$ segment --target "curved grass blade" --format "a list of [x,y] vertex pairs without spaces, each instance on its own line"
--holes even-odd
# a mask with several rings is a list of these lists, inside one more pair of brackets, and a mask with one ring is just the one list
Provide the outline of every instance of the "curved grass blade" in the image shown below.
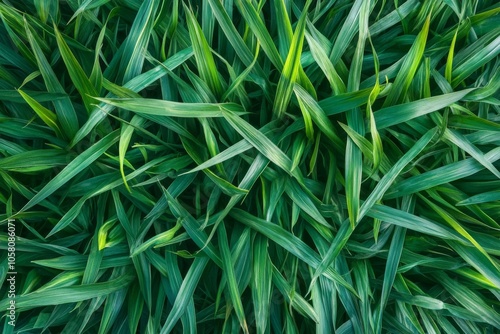
[[[73,303],[91,299],[101,296],[106,296],[112,293],[120,290],[126,287],[133,281],[133,275],[123,275],[115,279],[105,282],[49,289],[40,292],[36,291],[25,295],[16,296],[16,308],[23,310],[29,310],[37,307],[59,305],[69,303]],[[0,306],[5,309],[9,303],[9,299],[0,300]]]
[[466,199],[461,201],[456,204],[457,206],[461,206],[477,204],[485,203],[489,202],[498,201],[500,200],[500,191],[491,191],[472,196]]
[[198,23],[191,9],[184,5],[184,9],[187,17],[187,24],[195,58],[200,76],[208,85],[214,94],[219,97],[224,93],[215,62],[208,43],[199,24]]
[[443,135],[444,138],[450,141],[457,146],[469,154],[480,163],[487,169],[493,173],[496,177],[500,179],[500,173],[495,166],[485,158],[484,154],[474,145],[468,141],[466,137],[452,130],[446,129]]
[[118,131],[114,131],[96,143],[69,163],[60,173],[46,184],[19,212],[24,212],[37,204],[49,196],[63,186],[73,177],[82,171],[102,155],[108,149],[119,140],[119,136]]
[[234,309],[244,333],[248,334],[249,332],[247,324],[245,317],[241,296],[236,278],[235,273],[233,262],[231,255],[231,251],[229,247],[226,230],[224,224],[221,224],[217,230],[219,238],[219,246],[221,250],[222,260],[222,264],[229,287],[229,292]]
[[19,89],[17,91],[22,97],[31,107],[45,124],[54,130],[57,135],[61,136],[61,131],[58,125],[57,118],[56,114],[50,110],[46,108],[28,94]]
[[319,318],[314,309],[303,297],[296,292],[293,288],[285,279],[277,269],[274,265],[272,268],[272,273],[273,281],[277,287],[290,303],[291,307],[295,308],[298,312],[308,317],[317,323],[319,323]]
[[337,150],[341,151],[344,144],[337,134],[331,122],[328,118],[325,113],[320,106],[306,90],[300,86],[301,85],[296,84],[293,89],[300,103],[301,108],[306,109],[308,113],[311,117],[314,122],[318,127],[334,144]]
[[[98,124],[114,109],[114,106],[105,103],[101,103],[98,108],[95,108],[84,125],[80,128],[74,137],[71,142],[70,147],[74,146],[90,133],[95,127]],[[134,92],[137,92],[143,89],[162,77],[167,74],[160,65],[142,74],[135,77],[126,83],[123,87]],[[163,63],[168,69],[172,70],[179,66],[192,56],[192,51],[191,47],[186,49],[182,50],[172,56]],[[112,97],[109,93],[107,96]]]
[[411,102],[389,107],[383,108],[374,114],[377,127],[379,130],[388,127],[405,122],[410,120],[447,107],[460,100],[475,89],[473,88],[438,96],[435,96]]
[[384,103],[384,107],[392,106],[402,102],[420,64],[426,45],[427,37],[429,30],[431,15],[429,14],[420,33],[419,34],[407,55],[406,55],[392,87]]
[[306,23],[307,11],[312,1],[307,1],[302,11],[302,13],[295,29],[288,54],[282,70],[280,80],[279,80],[273,106],[273,110],[278,118],[281,118],[285,112],[293,92],[293,88],[299,73],[300,63],[300,59],[303,47],[304,38]]
[[267,240],[264,236],[256,235],[254,240],[252,282],[251,281],[252,291],[252,296],[255,313],[255,318],[257,330],[257,333],[262,334],[266,333],[266,329],[269,327],[270,317],[271,294],[272,284],[272,265],[269,258],[268,251],[268,244]]
[[378,183],[375,188],[362,205],[360,211],[356,224],[363,218],[374,205],[382,199],[385,193],[393,183],[401,172],[429,143],[437,132],[437,127],[430,130],[416,142],[414,146],[399,160],[391,168]]
[[493,262],[480,251],[471,247],[466,246],[458,242],[448,240],[447,242],[468,264],[474,268],[480,273],[495,286],[496,289],[500,289],[500,274],[499,265],[495,262]]
[[[302,260],[314,268],[318,267],[320,263],[320,256],[307,245],[297,237],[293,235],[289,232],[278,226],[256,217],[240,209],[234,209],[230,212],[230,216],[237,220],[261,233]],[[323,275],[328,278],[344,287],[355,295],[357,295],[353,287],[345,281],[345,279],[332,269],[328,268]]]
[[[400,182],[387,192],[385,198],[389,199],[392,198],[418,192],[427,189],[461,179],[474,174],[486,168],[473,158],[468,159],[452,163],[446,165],[418,175],[413,176]],[[484,155],[485,157],[490,163],[493,163],[500,159],[500,148],[495,148]]]
[[258,13],[251,2],[247,0],[236,0],[236,5],[245,21],[257,38],[262,48],[273,64],[280,72],[283,68],[283,61],[268,30],[265,26],[260,17]]
[[119,158],[120,170],[124,184],[128,191],[131,192],[127,181],[125,176],[124,167],[125,155],[129,144],[133,134],[136,127],[141,128],[146,122],[146,120],[138,115],[134,115],[131,120],[129,124],[123,123],[121,129],[119,145]]
[[307,21],[309,30],[312,30],[312,33],[306,32],[305,36],[313,57],[316,62],[323,72],[329,82],[332,89],[336,96],[337,95],[346,92],[346,88],[344,83],[341,77],[340,77],[328,56],[328,51],[320,44],[315,35],[320,32],[314,31],[315,27]]
[[[378,312],[376,316],[376,320],[375,327],[378,333],[381,331],[384,312],[388,302],[390,292],[393,288],[394,283],[398,267],[400,262],[406,235],[406,228],[398,226],[395,229],[389,250],[387,261],[385,267],[384,278],[382,286],[381,298],[379,307],[377,308]],[[403,200],[403,206],[405,211],[409,211],[413,209],[414,203],[412,203],[413,197],[405,197]]]
[[466,240],[455,232],[436,223],[430,220],[414,215],[407,212],[382,205],[374,205],[370,211],[368,211],[367,215],[373,218],[379,219],[382,221],[406,228],[415,231],[447,240],[452,240],[461,242],[467,244]]
[[171,332],[175,324],[184,313],[188,305],[191,301],[195,290],[208,262],[209,258],[202,256],[198,256],[194,261],[183,280],[172,308],[172,310],[169,314],[167,319],[161,329],[160,334],[166,334]]
[[155,16],[159,5],[159,0],[147,0],[142,3],[128,34],[126,39],[121,48],[122,52],[119,71],[122,82],[127,82],[138,76],[141,73],[144,62],[145,52],[152,34],[151,33],[153,29]]
[[302,178],[297,169],[292,171],[292,162],[286,154],[268,138],[258,130],[256,129],[232,111],[223,108],[222,110],[224,118],[229,122],[233,128],[255,148],[261,153],[278,166],[289,174],[298,178],[299,182]]
[[[66,95],[65,91],[58,79],[35,38],[26,19],[24,23],[27,36],[32,50],[36,58],[39,70],[45,82],[48,92],[57,94],[61,93]],[[61,127],[67,137],[72,139],[78,130],[78,120],[76,112],[68,96],[63,99],[53,101]]]
[[[361,150],[356,146],[349,137],[346,144],[345,172],[347,208],[350,222],[354,229],[359,214],[361,186],[363,167]],[[365,46],[366,38],[368,38],[368,18],[370,10],[371,1],[364,1],[361,6],[358,27],[359,32],[358,41],[349,73],[347,91],[351,92],[359,90],[364,50]],[[361,135],[365,135],[365,127],[361,111],[357,108],[346,112],[348,126]],[[356,1],[350,14],[358,2]],[[342,29],[347,26],[345,24]]]
[[224,117],[223,111],[230,111],[236,115],[241,115],[245,113],[242,107],[235,103],[191,103],[175,102],[156,99],[128,98],[117,99],[115,98],[95,98],[99,101],[121,108],[142,114],[160,116],[193,118],[208,117]]
[[54,23],[54,28],[57,44],[63,60],[65,64],[71,79],[76,88],[80,94],[87,110],[89,113],[93,108],[92,104],[94,101],[91,96],[97,96],[99,95],[96,89],[84,72],[79,62],[75,57],[66,43],[63,37]]

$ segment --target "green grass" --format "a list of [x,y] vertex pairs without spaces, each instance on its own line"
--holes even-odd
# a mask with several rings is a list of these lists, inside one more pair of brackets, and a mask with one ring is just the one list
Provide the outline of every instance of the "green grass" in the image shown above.
[[[296,1],[214,0],[198,1],[161,0],[25,0],[0,2],[0,282],[1,333],[497,333],[500,327],[500,8],[493,0],[368,0]],[[9,326],[8,219],[16,220],[16,326]]]

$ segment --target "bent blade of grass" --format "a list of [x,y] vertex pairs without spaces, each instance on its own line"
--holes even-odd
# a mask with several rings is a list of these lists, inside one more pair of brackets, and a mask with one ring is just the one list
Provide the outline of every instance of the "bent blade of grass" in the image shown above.
[[423,196],[419,194],[422,200],[428,205],[444,220],[456,231],[466,239],[489,260],[494,263],[482,246],[475,240],[459,222],[455,220],[451,214]]
[[500,173],[491,162],[486,159],[483,153],[476,146],[469,142],[467,138],[454,130],[446,129],[443,135],[444,138],[450,141],[469,154],[480,163],[487,169],[493,173],[497,178],[500,178]]
[[[242,85],[244,81],[254,68],[257,63],[259,53],[260,49],[260,44],[257,44],[255,54],[253,61],[249,64],[247,68],[232,81],[230,85],[224,93],[221,98],[222,102],[226,101],[231,94],[236,91],[239,95],[246,93],[244,90]],[[240,99],[244,99],[241,96]],[[228,63],[228,68],[230,66]],[[238,91],[241,90],[241,92]]]
[[[73,303],[87,300],[101,296],[106,296],[112,293],[120,290],[126,287],[133,281],[133,275],[124,275],[106,282],[80,285],[50,289],[45,290],[40,292],[36,291],[23,295],[16,295],[16,307],[20,310],[29,310],[37,307],[59,305],[69,303]],[[3,308],[8,308],[9,300],[5,299],[0,302],[0,306]]]
[[293,88],[299,74],[300,62],[300,58],[302,53],[308,8],[312,1],[307,1],[303,9],[295,30],[284,66],[278,84],[275,98],[273,106],[273,110],[278,118],[282,117],[286,110],[290,101],[293,92]]
[[[252,53],[239,34],[233,22],[229,16],[223,5],[220,1],[214,0],[207,0],[212,9],[212,12],[218,22],[224,33],[226,37],[229,41],[233,47],[236,53],[240,58],[243,63],[248,67],[252,62]],[[256,65],[260,68],[260,65]]]
[[398,105],[386,107],[381,109],[374,114],[376,123],[378,129],[382,129],[388,127],[405,122],[418,117],[422,116],[449,106],[465,97],[468,94],[475,89],[471,88],[447,94],[436,96]]
[[297,169],[292,172],[292,162],[288,156],[275,144],[261,132],[255,128],[232,111],[223,108],[223,116],[236,131],[261,153],[278,166],[289,174],[296,177],[300,181],[302,177]]
[[430,130],[416,142],[412,148],[396,162],[378,183],[361,207],[356,225],[361,220],[376,203],[382,199],[385,193],[393,183],[405,167],[427,146],[437,132],[437,127]]
[[299,294],[295,290],[292,285],[290,285],[278,270],[275,266],[272,266],[272,275],[273,281],[275,285],[278,289],[289,302],[294,309],[295,309],[301,314],[308,317],[316,323],[319,323],[319,318],[316,312],[312,306]]
[[204,256],[197,256],[192,264],[183,280],[174,303],[172,309],[160,331],[161,334],[167,334],[171,332],[175,324],[184,313],[189,304],[192,300],[194,292],[202,275],[205,268],[209,261],[209,258]]
[[249,142],[245,140],[241,140],[235,144],[199,165],[195,168],[189,171],[182,174],[181,175],[197,172],[211,167],[221,163],[241,154],[252,148],[252,146]]
[[152,247],[156,248],[168,244],[168,242],[174,238],[175,234],[183,225],[178,221],[175,226],[170,229],[166,231],[156,235],[153,237],[142,243],[137,247],[131,251],[131,258],[143,252]]
[[63,186],[73,177],[82,171],[96,160],[108,149],[119,140],[119,134],[117,130],[112,132],[98,142],[82,153],[72,161],[56,176],[47,183],[19,212],[23,212],[34,206],[49,196]]
[[225,226],[222,223],[217,230],[219,238],[219,246],[221,250],[222,260],[222,266],[224,270],[227,282],[229,286],[229,292],[231,300],[242,329],[244,333],[249,334],[247,323],[245,317],[241,296],[236,278],[232,259],[230,250]]
[[457,203],[456,205],[459,206],[463,206],[477,204],[485,203],[495,201],[499,201],[500,199],[500,191],[498,190],[496,191],[491,191],[475,195],[468,198]]
[[236,5],[242,16],[245,22],[250,28],[257,38],[262,48],[275,67],[280,71],[284,70],[283,69],[283,61],[269,32],[258,13],[251,2],[247,0],[236,0]]
[[[268,166],[269,160],[260,153],[253,161],[250,167],[245,175],[243,179],[238,186],[241,189],[250,190],[259,177]],[[220,213],[215,222],[211,233],[208,238],[210,241],[215,233],[217,227],[239,201],[245,198],[246,194],[234,194],[231,198],[225,208]]]
[[[253,55],[249,48],[237,30],[223,5],[220,1],[214,0],[207,0],[212,9],[212,12],[229,42],[232,46],[235,52],[241,60],[248,68],[252,68],[256,73],[257,78],[264,80],[264,87],[270,86],[267,77],[262,68],[260,63],[258,62],[253,63]],[[260,47],[259,43],[256,48],[256,53]],[[230,87],[228,91],[232,88]]]
[[490,79],[487,84],[479,88],[473,92],[467,95],[465,101],[479,101],[490,97],[497,93],[500,89],[500,65],[495,71],[494,75]]
[[124,167],[125,155],[129,144],[133,134],[136,127],[141,127],[145,124],[146,120],[138,115],[134,115],[131,120],[129,124],[123,123],[121,129],[119,145],[119,159],[120,171],[125,186],[130,193],[131,191],[125,176]]
[[[346,88],[344,83],[341,78],[338,74],[336,70],[328,56],[326,51],[311,33],[306,32],[305,36],[311,51],[312,56],[328,80],[333,91],[337,95],[346,92]],[[308,28],[311,30],[316,29],[308,21]]]
[[306,108],[311,117],[314,122],[318,127],[334,144],[336,149],[341,151],[344,145],[342,141],[338,136],[331,122],[328,118],[325,113],[320,106],[308,92],[303,88],[300,85],[296,84],[293,89],[300,103],[301,108]]
[[145,50],[147,47],[153,29],[155,16],[159,5],[159,0],[147,0],[142,3],[127,36],[126,40],[122,45],[123,49],[119,70],[120,75],[123,75],[122,82],[127,82],[137,76],[141,73],[144,61]]
[[483,321],[497,328],[500,328],[500,315],[494,309],[487,305],[483,298],[482,298],[473,291],[456,280],[451,279],[448,275],[441,271],[436,273],[437,277],[439,281],[451,295],[456,300],[472,313],[476,315]]
[[114,106],[142,114],[161,116],[188,118],[213,117],[222,117],[226,115],[222,111],[227,111],[231,112],[235,115],[240,115],[245,113],[242,107],[235,103],[191,103],[175,102],[156,99],[130,98],[123,98],[119,99],[113,98],[96,98],[97,100]]
[[454,52],[458,31],[458,27],[451,42],[451,43],[448,55],[447,60],[445,71],[445,77],[448,82],[448,83],[452,84],[452,76],[453,62]]
[[[230,196],[241,194],[246,194],[249,192],[244,189],[241,189],[235,186],[230,182],[223,178],[216,175],[215,173],[208,169],[204,169],[203,171],[209,178],[213,182],[226,194]],[[184,146],[186,151],[189,155],[195,162],[199,164],[201,162],[201,158],[199,156],[192,145],[191,146],[188,140],[182,140]]]
[[68,24],[76,18],[82,13],[87,10],[90,10],[101,6],[110,1],[108,0],[86,0],[82,2],[74,13],[72,17],[69,19]]
[[23,91],[19,89],[17,91],[36,113],[45,124],[54,130],[56,134],[61,135],[61,131],[58,125],[57,119],[57,115],[53,112],[42,105],[28,94]]
[[[347,209],[351,225],[354,229],[359,214],[361,187],[363,167],[361,150],[356,146],[350,138],[347,138],[346,150],[345,169]],[[347,91],[351,92],[359,90],[365,43],[368,36],[368,18],[370,11],[371,1],[364,1],[361,7],[359,15],[359,33],[358,40],[348,78]],[[358,107],[346,112],[348,126],[361,135],[365,135],[365,128],[362,114]]]
[[92,84],[80,65],[79,61],[75,57],[68,46],[63,37],[54,23],[54,30],[58,47],[62,58],[65,64],[71,79],[75,87],[80,94],[87,110],[88,113],[93,109],[92,105],[93,101],[92,96],[97,96],[99,95],[93,84]]
[[187,17],[187,24],[195,58],[195,59],[200,76],[208,85],[214,94],[219,97],[224,93],[215,62],[208,43],[203,33],[202,29],[198,23],[194,14],[191,9],[184,5],[184,9]]
[[379,74],[379,60],[371,39],[369,35],[368,37],[371,47],[374,60],[375,72],[376,79],[375,84],[370,94],[367,102],[366,111],[366,116],[369,120],[371,137],[372,137],[372,144],[373,148],[372,152],[373,164],[373,174],[377,171],[380,165],[381,160],[383,156],[383,147],[381,138],[377,128],[372,107],[380,93]]
[[324,110],[327,116],[332,116],[363,105],[365,104],[373,88],[364,88],[366,89],[361,89],[354,92],[345,93],[337,95],[318,101],[319,106]]
[[364,2],[363,0],[356,0],[352,6],[350,11],[346,18],[338,35],[329,56],[331,63],[335,66],[342,56],[351,42],[355,35],[358,31],[359,27],[358,22],[360,13],[362,13],[361,8]]
[[406,55],[392,87],[384,103],[384,107],[395,105],[402,101],[411,83],[420,64],[425,49],[430,23],[431,16],[429,14],[420,33],[419,34],[407,55]]
[[323,275],[334,262],[336,258],[340,253],[346,244],[352,234],[354,230],[353,226],[347,218],[342,224],[330,246],[328,250],[321,260],[314,273],[312,277],[308,292],[309,293],[313,287],[319,277]]
[[[256,217],[240,209],[234,209],[228,214],[236,220],[252,228],[261,233],[271,240],[279,245],[297,257],[314,268],[318,267],[321,261],[319,255],[310,248],[310,247],[297,237],[293,235],[279,226]],[[335,282],[343,286],[356,296],[356,293],[354,289],[344,278],[331,268],[329,268],[322,274],[325,276]]]
[[54,104],[60,125],[66,136],[70,139],[74,137],[78,130],[79,125],[77,116],[71,100],[67,96],[66,93],[55,73],[33,35],[31,28],[25,19],[25,28],[29,43],[34,54],[41,74],[45,82],[45,84],[49,93],[63,93],[66,97],[60,100],[54,100],[53,103]]
[[310,216],[317,222],[322,225],[328,228],[331,228],[331,225],[327,222],[306,192],[304,192],[296,181],[291,178],[286,184],[285,191],[295,204],[302,210]]
[[[492,42],[485,46],[481,46],[480,49],[473,53],[472,56],[465,61],[458,65],[452,73],[453,81],[451,82],[453,88],[459,85],[468,77],[475,71],[483,66],[488,62],[497,57],[500,52],[500,36],[497,36]],[[499,30],[497,27],[497,35]]]
[[[413,176],[400,182],[387,192],[385,198],[388,199],[417,192],[467,177],[486,168],[473,158],[468,158],[468,159],[448,164],[421,174]],[[485,154],[485,158],[491,163],[493,163],[500,159],[500,148],[498,147]]]
[[[253,147],[246,139],[243,139],[229,147],[215,156],[197,166],[197,167],[189,171],[182,174],[181,175],[192,173],[205,169],[209,168],[215,165],[219,164],[243,153]],[[265,135],[271,134],[275,126],[276,122],[270,122],[261,128],[260,131]]]
[[420,4],[418,0],[410,0],[405,2],[396,8],[391,12],[379,20],[375,22],[369,27],[370,35],[373,36],[393,26],[406,18],[411,12],[417,8]]
[[268,251],[268,241],[264,236],[256,235],[254,240],[253,259],[253,272],[251,285],[252,287],[252,296],[255,314],[257,333],[262,334],[266,333],[266,329],[269,325],[269,321],[271,300],[272,278],[272,265],[269,258]]
[[479,250],[465,245],[461,243],[454,241],[448,240],[447,242],[460,256],[463,259],[480,273],[494,285],[496,289],[500,289],[500,269],[498,264],[493,259],[493,261]]
[[[206,145],[209,153],[212,157],[217,156],[220,152],[218,143],[211,126],[209,122],[206,118],[200,118],[199,121],[201,123],[203,131],[205,138]],[[218,165],[216,166],[219,173],[227,178],[227,174],[223,166],[224,165]]]
[[[97,109],[95,108],[83,126],[77,132],[71,142],[70,147],[74,146],[84,138],[94,129],[96,125],[100,123],[115,107],[102,102]],[[148,71],[135,77],[126,83],[123,87],[136,93],[148,86],[165,75],[167,74],[161,65],[160,65]],[[172,56],[163,63],[163,66],[167,67],[170,71],[179,66],[192,56],[192,48],[189,47],[180,51]],[[112,95],[108,93],[107,97],[112,97]]]
[[169,191],[162,186],[163,193],[172,212],[177,219],[181,219],[181,222],[184,228],[194,242],[201,248],[204,253],[208,255],[212,261],[220,267],[222,267],[222,263],[219,255],[214,246],[209,243],[209,239],[204,231],[199,229],[200,226],[198,222],[172,195]]
[[[379,334],[382,327],[383,315],[389,299],[389,295],[393,287],[401,257],[405,240],[406,228],[396,226],[391,243],[388,254],[387,262],[386,262],[380,302],[377,315],[375,329],[376,327]],[[412,211],[414,202],[412,197],[411,196],[403,198],[403,211]]]
[[[302,119],[304,123],[306,136],[309,142],[313,141],[314,137],[314,130],[313,123],[310,111],[304,104],[302,100],[298,99],[299,105],[302,115]],[[294,160],[294,164],[293,168],[297,167],[296,166]]]
[[367,216],[378,219],[385,222],[402,227],[428,235],[434,236],[442,239],[459,241],[467,244],[466,240],[454,231],[444,227],[432,221],[409,213],[401,210],[396,209],[383,205],[374,205],[370,211],[368,211]]

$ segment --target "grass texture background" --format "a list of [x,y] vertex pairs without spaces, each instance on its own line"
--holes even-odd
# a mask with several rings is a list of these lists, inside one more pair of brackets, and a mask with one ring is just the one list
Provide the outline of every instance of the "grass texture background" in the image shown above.
[[500,331],[500,56],[500,7],[495,0],[216,0],[194,1],[164,0],[3,0],[0,4],[0,244],[0,313],[8,308],[7,219],[16,219],[16,327],[11,326],[2,312],[1,333],[482,333]]

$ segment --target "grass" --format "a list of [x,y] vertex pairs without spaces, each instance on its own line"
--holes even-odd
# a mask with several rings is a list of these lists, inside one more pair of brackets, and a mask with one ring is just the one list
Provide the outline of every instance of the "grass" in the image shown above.
[[[295,1],[210,0],[195,2],[172,0],[4,1],[0,5],[0,238],[2,333],[493,333],[500,331],[500,57],[500,6],[494,1],[369,0]],[[8,219],[15,223],[15,299],[9,298]],[[16,300],[16,327],[10,325],[7,309],[11,300]]]

